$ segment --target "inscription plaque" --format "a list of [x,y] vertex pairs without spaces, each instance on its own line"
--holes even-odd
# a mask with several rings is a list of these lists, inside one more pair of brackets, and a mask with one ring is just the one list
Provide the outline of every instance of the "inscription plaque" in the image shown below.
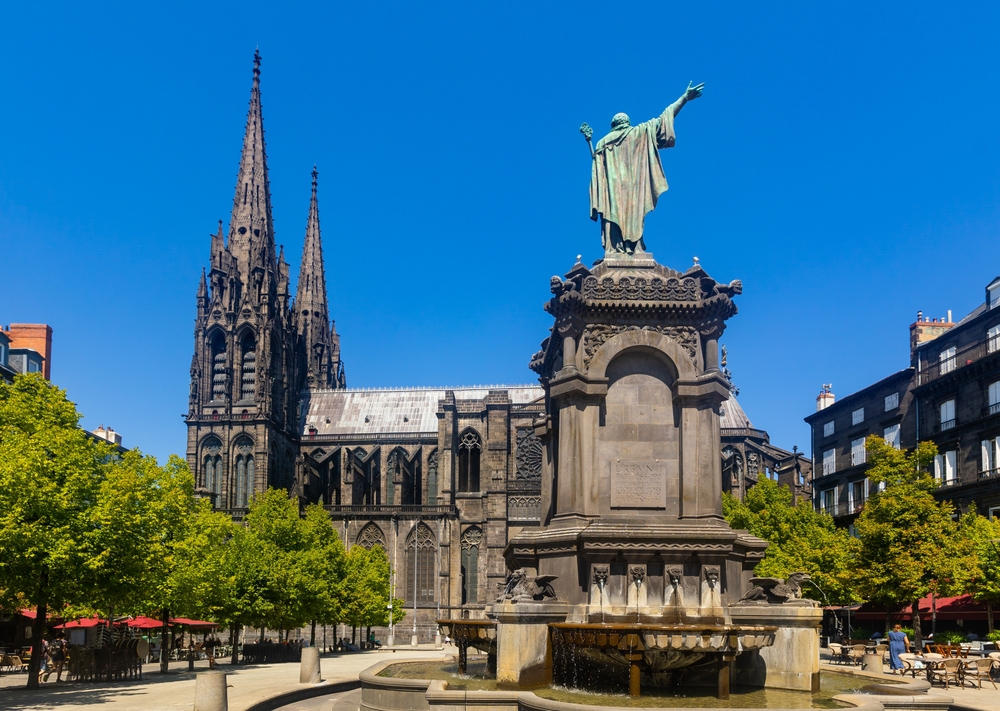
[[612,460],[610,463],[611,507],[620,508],[666,508],[667,481],[666,462],[658,461],[628,461]]

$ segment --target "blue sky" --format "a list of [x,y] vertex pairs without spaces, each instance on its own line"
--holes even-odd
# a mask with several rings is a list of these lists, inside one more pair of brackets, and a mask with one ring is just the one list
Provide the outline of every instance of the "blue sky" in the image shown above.
[[228,221],[250,88],[253,50],[261,47],[264,115],[277,238],[296,271],[305,230],[312,165],[320,166],[320,203],[331,314],[337,321],[351,387],[533,382],[527,361],[547,332],[548,278],[568,271],[579,252],[588,263],[601,256],[598,229],[588,218],[589,155],[577,127],[587,120],[601,136],[614,112],[625,111],[637,122],[655,116],[693,80],[707,82],[706,94],[677,117],[677,147],[662,154],[670,189],[646,223],[646,243],[661,263],[685,270],[696,254],[715,279],[744,281],[739,311],[724,336],[743,408],[778,446],[808,448],[807,416],[824,381],[842,396],[908,365],[908,328],[918,309],[934,317],[969,312],[983,297],[983,286],[1000,272],[1000,81],[1000,5],[924,3],[627,3],[89,3],[7,4],[0,23],[0,285],[0,322],[46,322],[54,327],[53,379],[77,402],[86,426],[109,425],[124,433],[125,444],[159,456],[183,451],[196,287],[218,219]]

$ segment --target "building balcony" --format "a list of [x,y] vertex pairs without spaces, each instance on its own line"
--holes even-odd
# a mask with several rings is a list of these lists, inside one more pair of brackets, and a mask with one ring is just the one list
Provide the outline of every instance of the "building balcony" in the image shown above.
[[1000,337],[996,337],[977,343],[959,352],[953,357],[941,361],[929,363],[917,375],[917,386],[924,385],[950,373],[956,372],[984,358],[1000,351]]
[[978,480],[983,481],[983,480],[1000,479],[1000,468],[995,468],[987,470],[980,471],[978,475]]
[[940,431],[944,432],[944,431],[952,429],[956,426],[956,419],[952,419],[940,422]]

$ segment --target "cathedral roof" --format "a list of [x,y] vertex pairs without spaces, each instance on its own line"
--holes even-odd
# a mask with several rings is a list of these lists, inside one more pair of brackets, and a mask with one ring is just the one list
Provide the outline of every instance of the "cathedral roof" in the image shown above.
[[721,417],[720,425],[722,429],[737,429],[752,428],[753,426],[735,396],[731,396],[722,406],[723,413]]
[[437,413],[439,401],[445,398],[446,392],[452,392],[457,400],[483,400],[492,391],[504,391],[512,404],[526,404],[542,398],[544,393],[540,386],[524,385],[505,386],[504,385],[447,388],[351,389],[327,390],[310,390],[303,398],[303,420],[300,424],[303,435],[308,435],[311,428],[315,428],[317,435],[398,434],[438,433]]

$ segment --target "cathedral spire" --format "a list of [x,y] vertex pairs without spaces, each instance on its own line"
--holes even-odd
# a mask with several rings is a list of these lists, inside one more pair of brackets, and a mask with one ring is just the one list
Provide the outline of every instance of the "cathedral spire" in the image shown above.
[[295,307],[298,317],[298,331],[308,364],[307,373],[307,385],[321,387],[334,387],[334,347],[329,320],[317,195],[318,181],[318,172],[314,166],[312,173],[312,190],[295,303]]
[[[232,213],[229,228],[229,247],[238,264],[241,274],[246,278],[254,266],[272,267],[271,263],[259,264],[262,254],[267,262],[272,262],[274,258],[273,226],[260,93],[260,70],[261,58],[259,52],[255,50],[252,88]],[[251,242],[256,248],[251,250]]]

